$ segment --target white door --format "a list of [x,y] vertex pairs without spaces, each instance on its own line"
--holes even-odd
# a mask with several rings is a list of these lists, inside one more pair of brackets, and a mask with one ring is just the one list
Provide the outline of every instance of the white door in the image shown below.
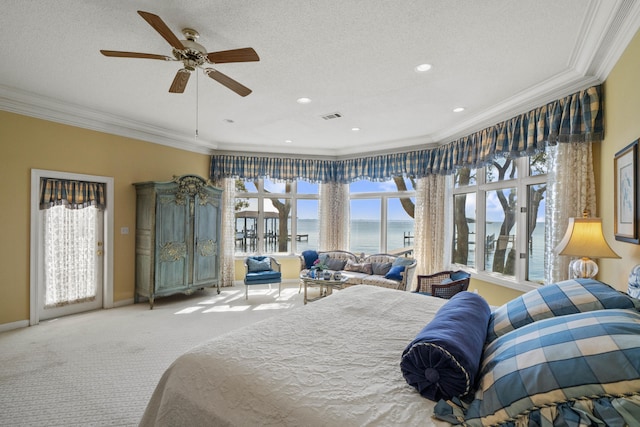
[[44,320],[52,318],[101,308],[103,304],[103,263],[104,259],[103,234],[103,212],[95,207],[88,207],[81,209],[68,209],[62,205],[40,211],[42,251],[39,289],[38,296],[39,319]]
[[[95,309],[113,307],[113,220],[114,180],[110,177],[88,175],[46,170],[32,169],[31,174],[30,313],[29,324],[36,325],[42,320]],[[67,209],[61,206],[45,210],[40,208],[40,182],[42,178],[49,178],[104,183],[106,187],[106,208],[102,211],[92,207],[81,209]]]

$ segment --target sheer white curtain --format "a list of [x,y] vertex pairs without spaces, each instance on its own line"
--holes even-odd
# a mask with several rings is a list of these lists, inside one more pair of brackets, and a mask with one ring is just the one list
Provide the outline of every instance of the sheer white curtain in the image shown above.
[[349,246],[349,185],[332,182],[330,183],[322,183],[319,187],[319,219],[320,223],[319,250],[348,250]]
[[223,189],[221,216],[222,214],[220,236],[221,240],[220,269],[221,286],[232,286],[235,278],[235,260],[234,256],[235,248],[235,178],[225,178],[215,182],[214,185]]
[[564,235],[570,217],[581,217],[584,210],[590,211],[591,216],[596,216],[596,196],[592,152],[592,143],[571,142],[552,145],[547,148],[547,159],[548,165],[547,186],[545,256],[545,280],[548,285],[568,278],[568,269],[569,257],[555,255],[555,248]]
[[96,298],[97,287],[96,252],[98,235],[96,231],[99,211],[94,207],[88,207],[81,209],[68,209],[63,206],[55,206],[43,211],[44,219],[44,229],[45,297],[45,307],[54,307],[74,303],[90,301]]
[[445,240],[445,195],[446,177],[442,175],[431,175],[417,180],[416,187],[415,227],[414,252],[417,262],[416,274],[430,274],[444,269]]

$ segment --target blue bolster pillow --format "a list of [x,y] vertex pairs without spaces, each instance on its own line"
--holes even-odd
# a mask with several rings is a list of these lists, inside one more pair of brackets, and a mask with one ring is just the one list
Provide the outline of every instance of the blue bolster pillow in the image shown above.
[[465,396],[473,392],[479,369],[491,311],[486,301],[477,294],[465,291],[457,294],[439,309],[432,321],[428,323],[410,344],[404,350],[400,364],[403,375],[408,384],[416,388],[422,396],[433,401]]

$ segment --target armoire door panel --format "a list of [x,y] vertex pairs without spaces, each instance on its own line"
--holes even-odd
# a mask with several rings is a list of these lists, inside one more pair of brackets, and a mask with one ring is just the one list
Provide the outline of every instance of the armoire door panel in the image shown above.
[[218,246],[218,242],[219,206],[215,205],[213,200],[208,200],[204,202],[196,196],[194,225],[195,229],[195,236],[194,261],[195,265],[194,274],[194,286],[205,282],[216,281],[218,278],[218,263],[219,259]]
[[157,280],[156,292],[160,292],[184,286],[188,283],[187,280],[189,261],[187,247],[188,243],[188,209],[186,205],[177,203],[175,194],[159,194],[157,198],[156,232]]

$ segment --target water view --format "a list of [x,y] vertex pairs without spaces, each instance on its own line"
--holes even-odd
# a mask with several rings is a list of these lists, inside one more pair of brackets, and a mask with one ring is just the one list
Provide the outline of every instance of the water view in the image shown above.
[[[380,221],[368,220],[351,220],[350,251],[356,253],[374,254],[381,252],[380,245]],[[396,221],[388,221],[387,230],[387,251],[399,250],[413,245],[413,221]],[[317,250],[319,246],[319,225],[317,219],[299,219],[297,224],[296,243],[296,252],[300,253],[308,249]],[[269,252],[277,252],[277,240],[271,231],[267,230],[265,240]],[[238,239],[236,246],[236,252],[255,251],[255,241],[247,241],[243,248],[243,242]],[[291,251],[291,239],[288,240],[287,251]]]
[[[543,281],[544,277],[544,247],[545,231],[543,222],[539,222],[533,232],[529,248],[529,270],[528,279],[532,281]],[[501,222],[490,222],[486,224],[486,235],[493,238],[480,238],[480,242],[485,241],[485,250],[484,269],[491,272],[493,268],[493,260],[498,239],[500,234]],[[475,268],[475,256],[476,244],[475,223],[469,223],[469,229],[470,233],[469,240],[469,248],[468,265]],[[512,235],[506,238],[507,244],[507,248],[511,249],[515,244],[516,235]]]

